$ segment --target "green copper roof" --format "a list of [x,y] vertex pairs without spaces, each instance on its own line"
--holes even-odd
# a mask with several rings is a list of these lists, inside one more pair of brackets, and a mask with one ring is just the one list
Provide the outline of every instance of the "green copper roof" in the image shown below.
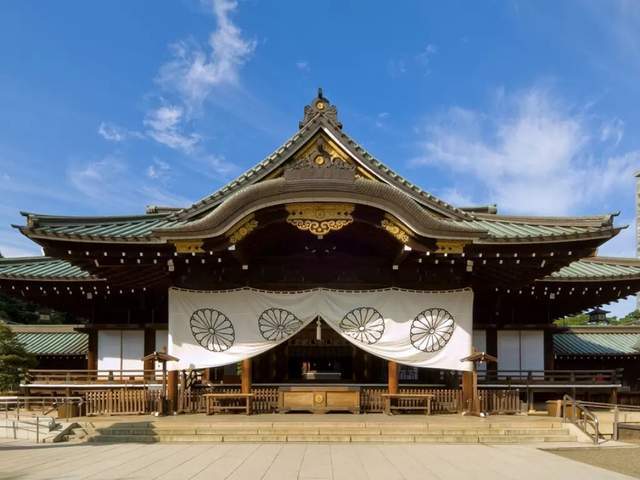
[[624,332],[619,332],[601,333],[595,330],[599,329],[605,330],[601,327],[593,327],[594,333],[576,332],[553,334],[553,342],[554,354],[557,356],[603,356],[640,355],[640,327],[636,333]]
[[488,231],[492,240],[515,240],[571,238],[602,234],[612,230],[612,226],[592,225],[564,225],[558,221],[558,225],[540,224],[536,224],[534,219],[529,223],[500,221],[498,216],[495,220],[478,219],[459,221],[455,222],[477,229],[482,229]]
[[[172,220],[170,212],[134,217],[56,217],[27,214],[28,226],[19,228],[30,237],[38,237],[100,241],[139,242],[149,243],[162,242],[161,238],[154,234],[154,230],[161,230],[188,225],[192,220]],[[478,230],[483,230],[489,233],[488,241],[537,241],[606,236],[612,236],[615,230],[609,222],[580,222],[573,218],[559,219],[556,224],[550,224],[544,217],[538,224],[534,216],[527,222],[502,220],[502,216],[493,215],[467,220],[443,220],[455,224]]]
[[25,213],[28,219],[26,227],[20,227],[24,232],[28,232],[28,236],[33,237],[43,236],[65,239],[110,240],[151,242],[159,240],[151,234],[155,229],[179,226],[187,222],[166,219],[169,213],[150,214],[142,216],[116,217],[58,217]]
[[14,258],[8,259],[0,258],[0,279],[30,279],[34,280],[45,279],[68,280],[96,280],[93,276],[79,268],[65,261],[46,257],[28,257],[24,258]]
[[[410,182],[378,160],[350,137],[343,132],[341,123],[337,121],[335,106],[330,108],[307,115],[296,133],[264,160],[212,194],[207,196],[188,207],[172,214],[172,218],[181,219],[191,219],[217,205],[232,193],[247,185],[254,183],[265,177],[278,168],[306,142],[318,132],[323,131],[333,139],[340,143],[370,171],[409,194],[418,201],[449,218],[471,218],[467,212],[455,207],[425,191]],[[305,112],[315,103],[315,101],[305,108]],[[330,105],[325,97],[321,97],[324,102]]]
[[630,259],[599,257],[584,259],[574,262],[549,276],[544,280],[559,280],[568,279],[572,280],[609,279],[617,279],[640,278],[640,260],[634,259]]
[[88,350],[88,336],[86,333],[74,332],[67,332],[63,333],[42,331],[44,332],[28,332],[16,333],[16,337],[19,342],[24,345],[27,351],[36,355],[85,355]]

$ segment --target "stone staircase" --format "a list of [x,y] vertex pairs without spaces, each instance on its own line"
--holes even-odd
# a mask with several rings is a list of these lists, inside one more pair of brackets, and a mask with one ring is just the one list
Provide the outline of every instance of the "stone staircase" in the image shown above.
[[254,443],[258,442],[331,443],[422,443],[477,444],[565,442],[574,442],[578,439],[570,432],[569,427],[558,422],[548,422],[478,423],[474,425],[448,424],[442,421],[437,424],[398,422],[371,423],[349,422],[309,422],[237,423],[223,422],[216,424],[172,424],[153,422],[112,423],[108,424],[88,423],[83,425],[89,442],[121,443],[126,442],[148,443],[157,442]]

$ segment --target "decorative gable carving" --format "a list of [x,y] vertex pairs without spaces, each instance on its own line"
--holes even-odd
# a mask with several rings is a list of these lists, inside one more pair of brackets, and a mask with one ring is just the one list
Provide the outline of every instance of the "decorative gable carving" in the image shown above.
[[309,105],[305,106],[303,120],[299,123],[299,127],[301,128],[312,120],[317,116],[320,115],[329,120],[338,128],[341,129],[343,125],[338,121],[337,114],[337,110],[335,106],[331,104],[327,98],[323,96],[322,88],[319,88],[317,96]]

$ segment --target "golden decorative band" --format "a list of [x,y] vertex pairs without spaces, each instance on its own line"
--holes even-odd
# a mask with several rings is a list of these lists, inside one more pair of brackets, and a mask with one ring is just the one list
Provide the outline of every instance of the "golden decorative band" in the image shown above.
[[250,233],[258,226],[258,221],[255,219],[253,214],[250,215],[243,221],[237,226],[230,230],[227,234],[228,239],[231,244],[235,244],[239,242],[243,239]]
[[199,240],[177,240],[173,241],[177,253],[204,253],[203,244],[203,240],[197,239]]
[[460,240],[436,240],[436,253],[444,253],[459,254],[463,253],[464,249],[467,242]]
[[353,222],[353,218],[352,214],[354,209],[354,204],[330,203],[298,203],[285,205],[288,213],[287,222],[304,231],[308,231],[317,236],[320,237],[330,232],[339,230]]
[[408,243],[410,238],[408,232],[403,228],[393,219],[389,216],[385,216],[381,221],[381,225],[383,229],[384,229],[393,236],[399,241],[404,244]]

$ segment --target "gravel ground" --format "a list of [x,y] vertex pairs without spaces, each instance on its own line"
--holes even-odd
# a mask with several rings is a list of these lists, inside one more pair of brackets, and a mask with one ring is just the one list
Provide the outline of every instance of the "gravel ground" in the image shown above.
[[563,457],[631,476],[636,478],[640,478],[640,445],[639,447],[601,448],[583,448],[567,450],[547,450],[550,452]]

